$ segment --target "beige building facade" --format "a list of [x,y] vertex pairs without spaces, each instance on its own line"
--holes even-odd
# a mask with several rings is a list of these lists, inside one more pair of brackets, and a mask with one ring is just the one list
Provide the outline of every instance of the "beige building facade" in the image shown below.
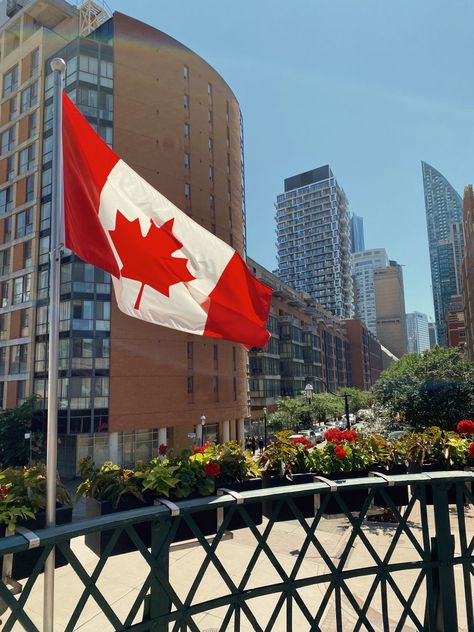
[[377,337],[381,344],[398,358],[407,353],[407,336],[404,291],[402,267],[394,261],[390,261],[389,267],[374,270],[374,280],[376,303],[376,321]]

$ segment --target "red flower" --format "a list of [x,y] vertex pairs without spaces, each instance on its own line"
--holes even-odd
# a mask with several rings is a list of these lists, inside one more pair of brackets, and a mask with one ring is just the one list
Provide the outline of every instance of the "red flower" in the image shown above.
[[469,435],[474,434],[474,422],[470,420],[461,420],[457,425],[457,430],[459,434],[464,434]]
[[204,452],[204,447],[198,446],[194,446],[192,450],[193,455],[194,454],[199,453],[203,454]]
[[292,445],[296,446],[300,445],[305,448],[310,448],[311,444],[309,440],[308,440],[304,437],[297,437],[292,440]]
[[474,460],[474,442],[473,442],[469,445],[468,450],[468,457],[473,460]]
[[338,459],[342,459],[346,457],[347,455],[347,453],[343,446],[337,445],[334,450],[335,456]]
[[160,445],[158,450],[160,455],[165,455],[168,449],[168,446],[165,444],[160,444]]
[[206,441],[204,444],[204,448],[207,448],[211,446],[213,442],[211,441]]
[[212,462],[208,462],[204,467],[204,472],[207,476],[214,477],[220,474],[221,470],[220,466],[216,463]]
[[342,439],[349,442],[353,442],[357,440],[358,436],[357,432],[353,430],[345,429],[347,430],[342,431],[341,436],[342,434]]
[[342,433],[343,432],[336,428],[329,428],[331,429],[327,430],[325,435],[326,441],[338,444],[343,440]]
[[6,497],[8,493],[8,489],[6,486],[2,485],[0,487],[0,498],[4,498]]

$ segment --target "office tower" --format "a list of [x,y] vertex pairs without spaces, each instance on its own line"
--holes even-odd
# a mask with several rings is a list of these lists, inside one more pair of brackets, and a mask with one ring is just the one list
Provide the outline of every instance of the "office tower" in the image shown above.
[[[182,44],[150,26],[119,13],[96,15],[97,4],[86,2],[80,10],[60,0],[35,0],[18,9],[0,29],[3,54],[0,63],[3,93],[0,123],[2,138],[0,201],[1,307],[2,336],[0,342],[3,406],[13,406],[32,393],[39,395],[41,408],[46,409],[46,359],[52,140],[52,78],[48,60],[57,54],[66,60],[65,89],[97,131],[132,168],[191,217],[244,254],[244,210],[242,128],[239,105],[227,84],[211,66]],[[125,465],[153,455],[160,442],[178,448],[191,443],[186,434],[200,424],[200,415],[206,415],[206,438],[243,438],[243,419],[248,415],[247,353],[241,345],[189,335],[127,317],[114,304],[109,276],[66,251],[62,255],[59,360],[59,464],[64,474],[74,474],[78,458],[90,454],[98,463],[109,456]]]
[[429,164],[422,162],[422,169],[427,225],[435,316],[437,330],[438,342],[441,346],[447,346],[446,315],[446,310],[452,296],[460,294],[459,277],[460,267],[463,255],[463,230],[462,226],[463,212],[461,197],[441,174]]
[[464,258],[462,264],[462,293],[464,306],[465,320],[465,333],[466,351],[469,359],[474,360],[474,196],[472,184],[465,188],[464,195],[464,219],[463,217],[465,242]]
[[406,314],[407,333],[408,343],[408,352],[413,353],[420,353],[431,348],[430,341],[428,315],[415,311],[414,312]]
[[450,302],[447,307],[446,314],[447,346],[449,347],[458,349],[460,352],[464,352],[466,346],[465,317],[463,299],[462,295],[452,296]]
[[388,267],[374,270],[374,277],[377,321],[376,319],[377,337],[382,345],[399,358],[407,352],[407,336],[405,312],[405,304],[402,267],[396,261],[390,261]]
[[389,266],[389,260],[384,248],[380,248],[356,252],[351,255],[352,261],[352,271],[354,286],[355,319],[362,319],[374,336],[377,334],[377,323],[374,278],[374,270]]
[[365,250],[364,229],[363,218],[355,214],[353,214],[350,220],[351,246],[351,253],[359,252]]
[[344,192],[336,180],[329,166],[329,164],[285,179],[284,186],[285,192],[278,196],[276,208],[278,260],[278,276],[286,283],[298,291],[305,291],[318,303],[334,315],[341,318],[351,318],[353,313],[353,295],[350,265],[350,236],[348,202]]
[[437,335],[436,323],[434,322],[429,322],[428,325],[430,348],[432,348],[438,344]]

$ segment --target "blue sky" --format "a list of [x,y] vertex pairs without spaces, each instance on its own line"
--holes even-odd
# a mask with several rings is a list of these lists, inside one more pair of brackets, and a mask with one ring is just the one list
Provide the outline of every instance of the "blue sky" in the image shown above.
[[418,310],[433,316],[433,310],[420,160],[425,160],[441,172],[462,196],[464,186],[474,181],[473,69],[474,51],[474,3],[470,0],[399,0],[395,2],[376,0],[180,0],[169,2],[153,0],[108,0],[109,7],[144,21],[178,39],[206,59],[225,79],[239,99],[244,118],[248,254],[271,270],[276,266],[274,206],[277,194],[283,191],[283,178],[329,163],[349,198],[351,210],[364,217],[366,248],[385,247],[390,258],[404,265],[406,311]]

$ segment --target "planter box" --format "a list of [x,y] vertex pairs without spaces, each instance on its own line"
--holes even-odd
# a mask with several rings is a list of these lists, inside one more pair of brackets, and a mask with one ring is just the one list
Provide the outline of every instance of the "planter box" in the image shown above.
[[[13,554],[12,579],[17,580],[28,578],[42,553],[43,549],[39,548]],[[45,527],[46,523],[46,515],[45,511],[41,511],[36,514],[35,519],[23,520],[18,521],[18,525],[26,528],[34,532]],[[72,508],[64,505],[59,505],[56,510],[56,524],[61,525],[72,522]],[[68,563],[63,554],[58,550],[56,550],[55,557],[55,568],[66,566]],[[0,526],[0,537],[5,536],[5,526]]]
[[[144,503],[133,496],[125,496],[120,499],[117,507],[114,507],[110,501],[101,501],[91,498],[86,498],[86,518],[92,518],[107,515],[127,510],[141,508],[152,505],[151,501]],[[114,529],[86,534],[85,539],[85,543],[99,558],[113,534]],[[126,553],[137,550],[135,545],[127,533],[122,533],[118,539],[110,554],[111,556]],[[148,549],[151,545],[151,521],[135,525],[134,528]]]
[[[222,487],[238,492],[262,489],[262,479],[256,478],[240,483],[234,483],[226,485],[222,485]],[[252,502],[254,503],[245,504],[245,509],[251,519],[255,525],[260,525],[262,522],[262,502]],[[236,530],[246,528],[247,525],[239,513],[235,513],[231,519],[227,528],[227,530]],[[230,509],[223,509],[222,513],[225,518]]]
[[[290,486],[297,484],[309,483],[314,481],[314,474],[295,474],[292,480],[275,476],[263,477],[262,481],[263,483],[262,488],[267,489],[284,486]],[[308,495],[296,497],[293,497],[293,501],[301,512],[305,518],[314,517],[315,513],[316,500],[317,496],[313,493],[308,493]],[[283,502],[278,515],[275,521],[277,522],[282,521],[295,520],[297,519],[287,502]],[[272,500],[263,500],[263,515],[269,519],[272,517],[273,507],[280,501]]]
[[[323,514],[325,518],[345,517],[345,514],[337,501],[338,497],[342,498],[348,508],[348,512],[360,512],[367,497],[367,489],[354,489],[352,490],[332,492]],[[366,477],[368,473],[368,469],[361,471],[337,472],[323,475],[329,480],[340,481],[356,478]],[[324,496],[317,495],[317,507],[319,508]]]
[[[405,506],[408,504],[408,485],[395,487],[388,487],[384,488],[384,492],[391,500],[396,507]],[[399,464],[401,465],[396,465],[389,469],[387,469],[380,465],[376,465],[370,468],[370,471],[378,472],[389,475],[399,475],[406,474],[407,470],[406,466]],[[381,508],[388,508],[388,504],[385,500],[381,492],[377,491],[374,496],[373,505]]]

